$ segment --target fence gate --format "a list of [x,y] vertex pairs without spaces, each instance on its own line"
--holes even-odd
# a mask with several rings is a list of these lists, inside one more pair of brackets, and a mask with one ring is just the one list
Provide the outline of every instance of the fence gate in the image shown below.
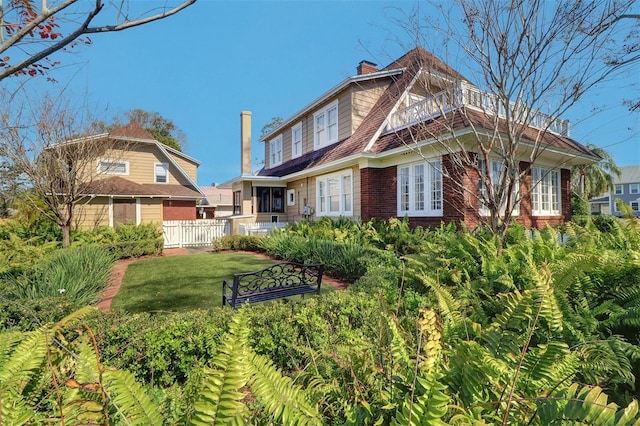
[[181,220],[163,221],[164,247],[169,248],[196,246],[204,246],[211,245],[214,238],[218,238],[226,235],[230,235],[230,223],[226,220],[213,219],[209,220]]

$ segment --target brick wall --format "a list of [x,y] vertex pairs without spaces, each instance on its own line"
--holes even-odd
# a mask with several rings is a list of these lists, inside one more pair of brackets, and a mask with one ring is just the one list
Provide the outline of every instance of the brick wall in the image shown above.
[[163,200],[163,220],[196,220],[196,205],[195,200]]
[[360,170],[361,192],[361,217],[363,221],[367,221],[373,218],[380,220],[396,217],[397,211],[397,181],[396,172],[397,168],[395,166],[386,168],[365,168]]

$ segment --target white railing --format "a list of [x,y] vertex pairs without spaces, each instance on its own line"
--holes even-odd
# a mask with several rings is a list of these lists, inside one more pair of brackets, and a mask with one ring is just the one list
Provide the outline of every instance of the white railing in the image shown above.
[[251,223],[239,224],[239,231],[240,235],[264,235],[268,234],[275,228],[284,228],[289,224],[286,222],[259,222],[257,223]]
[[[505,106],[496,95],[482,91],[471,85],[461,82],[458,86],[444,90],[420,101],[398,110],[391,115],[387,129],[389,131],[397,130],[438,117],[450,111],[465,106],[482,112],[488,115],[497,116],[502,118],[506,117]],[[515,122],[525,123],[532,127],[569,137],[570,125],[568,120],[562,120],[513,102],[509,102],[509,111]]]
[[209,220],[183,220],[163,221],[164,247],[169,248],[196,246],[204,246],[211,245],[214,238],[219,238],[226,235],[230,235],[230,223],[226,220],[213,219]]

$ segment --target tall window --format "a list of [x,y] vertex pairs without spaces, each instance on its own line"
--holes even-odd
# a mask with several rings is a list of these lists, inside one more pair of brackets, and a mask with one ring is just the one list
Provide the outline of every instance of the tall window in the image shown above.
[[274,167],[282,163],[282,135],[278,135],[278,136],[269,142],[270,160],[270,167]]
[[398,216],[438,216],[442,215],[442,174],[440,161],[432,161],[430,162],[423,162],[404,165],[398,167]]
[[[491,181],[495,198],[500,190],[502,185],[505,189],[511,181],[511,177],[507,174],[507,170],[501,161],[490,160],[490,165]],[[485,161],[481,159],[478,162],[478,170],[480,174],[479,190],[480,202],[479,214],[485,216],[491,214],[486,204],[489,195],[486,188],[484,176],[486,172]],[[512,215],[519,215],[520,209],[520,202],[513,204],[517,199],[519,194],[519,183],[514,181],[511,197],[513,207]],[[504,214],[507,207],[507,194],[504,190],[500,202],[500,213]]]
[[316,179],[317,201],[317,216],[349,216],[353,215],[353,202],[352,198],[353,190],[351,169],[343,172],[319,177]]
[[127,161],[109,160],[98,160],[98,173],[104,174],[127,175],[129,174],[129,164]]
[[537,167],[533,167],[531,170],[532,183],[533,187],[531,192],[532,210],[532,215],[561,215],[561,202],[560,173],[558,170],[554,170]]
[[169,164],[167,163],[155,163],[155,183],[168,183],[169,171]]
[[302,123],[297,123],[292,129],[292,158],[296,158],[302,156]]
[[234,191],[233,194],[233,214],[236,215],[240,215],[241,213],[241,191]]
[[338,102],[335,101],[314,115],[314,147],[317,149],[329,145],[338,141]]

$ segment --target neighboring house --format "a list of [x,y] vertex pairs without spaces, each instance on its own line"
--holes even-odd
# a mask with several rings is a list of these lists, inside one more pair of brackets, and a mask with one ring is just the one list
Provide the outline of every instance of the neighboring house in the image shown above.
[[[86,174],[88,182],[83,191],[86,195],[86,200],[76,205],[76,225],[83,228],[92,228],[98,226],[114,226],[120,223],[161,223],[167,220],[196,220],[196,203],[206,196],[196,183],[196,175],[199,162],[185,154],[160,143],[137,123],[134,122],[108,133],[92,136],[92,140],[104,140],[104,149],[97,153]],[[83,143],[83,139],[66,143]]]
[[[437,134],[440,140],[452,130],[458,135],[494,129],[478,104],[490,96],[478,90],[460,74],[421,48],[416,48],[381,70],[372,63],[362,60],[357,69],[357,75],[346,79],[285,120],[264,138],[265,148],[264,168],[254,175],[251,170],[250,112],[241,112],[241,175],[223,185],[234,190],[234,213],[251,217],[258,222],[296,221],[304,217],[340,216],[364,221],[408,217],[412,225],[429,226],[451,221],[462,222],[471,229],[478,225],[484,212],[477,199],[473,202],[461,191],[455,191],[451,151],[443,149],[433,136]],[[526,136],[541,142],[545,147],[532,165],[528,153],[522,153],[521,170],[532,170],[519,186],[524,196],[519,206],[517,221],[529,227],[555,225],[570,219],[570,169],[572,165],[596,161],[600,158],[568,136],[568,123],[534,112],[535,116],[551,122],[550,130],[542,133],[532,127],[526,129]],[[475,179],[464,177],[464,186],[470,193],[482,191],[476,171]],[[444,128],[441,120],[452,118],[455,128]],[[498,157],[490,159],[494,171],[500,167]],[[453,107],[453,98],[464,101],[463,107]],[[505,120],[497,120],[501,130]],[[418,125],[421,133],[416,137]]]
[[200,219],[204,219],[221,218],[233,215],[233,193],[231,189],[223,189],[214,184],[212,187],[200,187],[207,197],[198,206],[197,217]]
[[630,206],[637,216],[640,216],[640,165],[620,167],[621,173],[619,178],[614,176],[613,194],[609,194],[590,200],[592,214],[613,214],[621,217],[621,213],[616,203],[616,199],[620,199],[624,203]]

